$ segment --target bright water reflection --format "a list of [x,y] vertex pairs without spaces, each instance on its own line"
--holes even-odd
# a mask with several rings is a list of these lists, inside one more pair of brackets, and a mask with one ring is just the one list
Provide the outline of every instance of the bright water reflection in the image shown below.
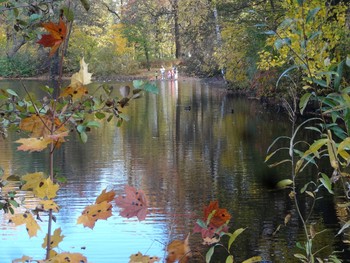
[[[194,80],[186,81],[157,83],[160,89],[159,95],[148,94],[143,98],[132,103],[125,111],[132,118],[120,128],[102,123],[102,128],[91,132],[87,144],[81,144],[73,134],[57,153],[56,163],[59,173],[67,177],[68,183],[61,186],[57,202],[61,208],[54,227],[61,227],[65,237],[60,246],[60,251],[81,252],[93,263],[116,262],[127,262],[130,255],[139,252],[164,258],[164,247],[169,240],[183,238],[192,230],[195,220],[201,216],[203,207],[211,200],[219,200],[221,206],[227,208],[232,215],[232,229],[248,227],[235,246],[235,257],[240,261],[254,255],[260,255],[266,260],[277,262],[296,262],[293,258],[295,240],[300,240],[299,225],[294,209],[285,191],[269,191],[266,184],[273,174],[262,164],[267,147],[277,135],[288,134],[289,126],[286,116],[271,114],[255,101],[235,97],[227,93],[225,89]],[[118,195],[122,193],[125,183],[143,189],[149,197],[151,214],[144,222],[119,217],[117,207],[113,216],[106,221],[98,221],[93,231],[82,226],[76,224],[76,220],[86,205],[92,204],[102,189],[115,189]],[[0,262],[9,262],[13,259],[26,255],[39,259],[44,257],[44,251],[41,246],[46,229],[45,218],[39,236],[29,239],[23,226],[15,228],[8,224],[8,217],[0,213]],[[11,142],[19,135],[11,134],[8,141],[0,141],[0,165],[12,174],[23,174],[27,172],[47,171],[48,167],[45,153],[35,153],[31,154],[15,151],[16,146]],[[338,226],[332,201],[328,200],[317,210],[323,219],[318,223],[323,227],[330,227],[331,231],[326,232],[318,245],[322,246],[331,242]],[[294,215],[288,227],[283,227],[275,237],[271,234],[283,221],[287,212]],[[202,252],[206,249],[200,244],[199,234],[194,234],[190,239],[192,250]],[[29,196],[27,206],[34,209],[37,200]],[[2,81],[0,87],[5,88],[15,83]],[[199,256],[192,262],[205,262]],[[286,175],[284,171],[278,171],[277,177]],[[37,82],[26,82],[28,86],[37,85]]]

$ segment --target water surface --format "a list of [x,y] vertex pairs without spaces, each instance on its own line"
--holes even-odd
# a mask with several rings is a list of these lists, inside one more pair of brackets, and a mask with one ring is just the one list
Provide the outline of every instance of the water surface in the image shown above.
[[[68,183],[62,185],[56,200],[61,209],[53,228],[61,227],[64,238],[59,247],[59,251],[79,252],[85,255],[90,262],[98,263],[111,262],[128,262],[130,255],[139,252],[164,259],[166,243],[174,239],[184,239],[192,229],[197,218],[201,218],[203,209],[211,200],[216,200],[232,214],[230,229],[247,228],[234,245],[233,252],[238,262],[255,255],[261,255],[265,261],[280,262],[294,262],[293,253],[300,252],[295,249],[295,240],[302,240],[300,223],[287,191],[276,191],[271,188],[278,179],[288,178],[288,170],[279,169],[269,170],[263,162],[268,145],[279,135],[289,135],[290,127],[287,116],[270,112],[257,101],[233,96],[225,88],[195,80],[170,82],[158,82],[160,94],[149,94],[138,100],[133,101],[125,111],[131,119],[118,129],[115,124],[101,123],[101,128],[90,131],[88,142],[83,145],[74,133],[56,154],[56,167],[58,172],[67,178]],[[114,189],[120,196],[126,184],[143,189],[149,198],[150,214],[145,221],[140,222],[135,219],[125,219],[118,215],[118,208],[113,209],[113,216],[106,221],[99,220],[93,230],[76,225],[76,221],[86,205],[92,204],[103,189]],[[0,262],[8,262],[25,254],[36,259],[43,259],[45,251],[41,246],[45,235],[47,218],[43,217],[42,230],[37,237],[29,238],[23,226],[14,228],[8,222],[9,217],[0,213]],[[12,141],[18,138],[19,134],[10,134],[8,140],[0,142],[0,164],[8,173],[20,175],[38,171],[48,172],[47,153],[28,153],[16,151],[16,146]],[[339,227],[333,200],[328,199],[316,208],[315,219],[318,227],[331,229],[320,236],[317,246],[329,245],[328,250],[343,249],[340,239],[333,238]],[[201,243],[199,234],[194,234],[190,237],[191,249],[196,252],[193,262],[205,262],[198,254],[207,250]],[[17,82],[1,81],[0,88],[21,89]],[[27,195],[27,209],[33,209],[39,200]],[[32,90],[38,86],[39,82],[29,81],[24,83]],[[284,219],[288,213],[292,213],[292,219],[285,228]],[[225,252],[218,250],[222,256],[216,262],[224,262]],[[277,235],[272,235],[280,224],[281,228]],[[111,83],[117,89],[123,83]]]

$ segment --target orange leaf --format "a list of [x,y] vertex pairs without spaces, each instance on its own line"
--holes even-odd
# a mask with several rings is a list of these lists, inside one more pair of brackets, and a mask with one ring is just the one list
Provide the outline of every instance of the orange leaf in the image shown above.
[[218,201],[211,201],[208,207],[205,207],[204,212],[205,220],[207,220],[209,216],[211,216],[210,220],[210,224],[214,225],[216,227],[220,227],[227,223],[231,218],[231,216],[228,212],[227,209],[221,208],[219,208],[219,206]]
[[85,228],[86,227],[93,229],[95,224],[97,220],[101,219],[105,220],[111,216],[112,216],[112,205],[106,201],[97,204],[91,205],[86,207],[82,213],[82,214],[79,218],[78,217],[77,224],[83,224]]
[[19,143],[23,144],[19,146],[18,145],[17,150],[34,152],[35,151],[41,151],[45,149],[52,141],[53,140],[49,138],[45,138],[41,137],[42,138],[22,138],[14,142]]
[[104,201],[110,202],[114,199],[115,195],[116,194],[114,190],[108,191],[110,192],[106,192],[106,190],[105,188],[102,192],[97,198],[95,202],[97,204],[98,204]]
[[36,221],[30,213],[25,213],[23,214],[17,214],[12,217],[11,217],[10,221],[14,223],[16,226],[24,224],[26,224],[26,228],[28,233],[30,237],[35,236],[37,235],[37,231],[40,230],[40,227]]
[[20,124],[19,126],[21,130],[26,131],[31,133],[31,137],[46,137],[51,134],[51,130],[53,130],[53,133],[56,134],[67,132],[67,130],[58,118],[55,118],[54,122],[51,117],[46,115],[32,115],[32,116],[22,119]]
[[42,25],[49,33],[50,34],[45,34],[41,36],[41,38],[37,43],[42,45],[45,47],[51,47],[50,56],[51,56],[56,52],[59,47],[64,41],[66,37],[67,32],[67,28],[65,23],[64,23],[62,19],[61,18],[58,24],[54,24],[53,22],[43,23]]
[[166,259],[166,263],[183,262],[187,262],[188,258],[191,256],[189,244],[189,234],[185,240],[173,240],[167,247],[167,251],[168,255]]

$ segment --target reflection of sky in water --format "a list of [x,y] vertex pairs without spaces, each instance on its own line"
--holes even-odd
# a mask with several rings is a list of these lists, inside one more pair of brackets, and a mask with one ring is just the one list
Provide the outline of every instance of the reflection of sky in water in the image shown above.
[[[285,262],[301,251],[293,251],[294,240],[300,239],[297,217],[293,218],[291,226],[282,229],[279,235],[274,237],[263,235],[274,230],[284,219],[287,212],[294,212],[286,191],[267,191],[263,181],[275,180],[263,164],[267,147],[277,136],[288,134],[289,124],[274,114],[270,114],[254,101],[249,101],[229,95],[225,89],[215,90],[212,86],[189,80],[176,83],[160,82],[160,95],[148,94],[122,111],[132,118],[120,128],[107,124],[102,124],[102,128],[91,131],[87,144],[81,144],[73,134],[56,154],[57,160],[56,167],[62,175],[67,177],[68,183],[61,186],[57,202],[61,208],[53,229],[61,227],[64,238],[58,251],[79,252],[86,256],[90,262],[98,263],[113,262],[127,262],[130,255],[139,252],[153,256],[164,257],[164,245],[171,240],[185,237],[191,231],[196,220],[210,200],[219,200],[221,206],[226,208],[233,214],[231,228],[248,227],[237,243],[238,262],[258,254],[264,255],[264,259],[276,262]],[[98,220],[93,231],[75,223],[86,205],[92,204],[103,189],[114,189],[118,195],[122,194],[126,183],[144,190],[149,199],[151,213],[143,223],[133,219],[122,219],[118,214],[118,208],[113,208],[113,216],[107,220]],[[46,252],[41,247],[47,226],[45,222],[41,224],[42,228],[37,237],[29,238],[23,226],[15,228],[8,225],[8,218],[0,214],[0,263],[6,263],[26,255],[41,260]],[[45,153],[30,154],[15,151],[15,143],[0,141],[0,166],[16,174],[48,170]],[[204,251],[199,234],[190,237],[191,249]],[[330,230],[320,243],[328,245],[334,234]],[[336,221],[335,214],[324,213],[324,219],[332,218]],[[30,205],[34,209],[36,200],[29,198]],[[283,171],[280,175],[285,176],[288,172]],[[192,110],[185,110],[190,105]]]

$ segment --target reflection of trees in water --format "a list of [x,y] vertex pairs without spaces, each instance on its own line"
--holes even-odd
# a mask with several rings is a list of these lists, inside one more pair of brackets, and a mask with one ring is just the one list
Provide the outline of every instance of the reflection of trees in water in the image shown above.
[[[273,188],[276,182],[289,176],[288,169],[268,169],[263,162],[268,145],[279,135],[289,135],[289,123],[281,116],[270,114],[256,102],[227,95],[224,89],[219,89],[194,81],[168,83],[164,81],[160,83],[160,95],[148,94],[138,100],[130,102],[130,106],[122,110],[132,118],[120,128],[107,124],[102,124],[102,128],[90,132],[88,143],[82,145],[74,134],[70,135],[69,142],[57,151],[57,166],[61,173],[68,177],[68,184],[63,185],[58,203],[64,207],[69,207],[71,200],[83,198],[82,206],[93,200],[104,187],[121,189],[126,183],[143,189],[149,197],[152,214],[152,219],[167,227],[164,231],[164,238],[183,238],[191,231],[197,217],[201,217],[203,208],[211,200],[218,199],[221,207],[227,208],[232,214],[231,228],[249,227],[234,245],[238,262],[259,253],[266,259],[281,263],[287,258],[293,261],[295,241],[301,240],[300,232],[301,226],[286,190],[277,191]],[[315,221],[320,229],[336,223],[333,200],[327,200],[329,211],[325,211],[323,204],[316,207]],[[47,167],[41,155],[13,152],[14,160],[20,156],[24,171],[33,169],[33,163],[37,171]],[[321,235],[318,246],[329,244],[329,240],[333,240],[334,231],[328,231]],[[292,213],[292,218],[286,227],[282,226],[276,236],[271,235],[283,221],[287,213]],[[80,207],[75,207],[76,211],[61,209],[60,218],[69,218],[71,213],[81,213]],[[200,238],[197,234],[191,237],[191,245],[200,249]],[[302,201],[304,214],[310,209],[311,201],[307,198]],[[313,171],[305,171],[304,180],[308,180]],[[12,154],[6,153],[4,159]],[[190,106],[189,111],[184,108]]]

